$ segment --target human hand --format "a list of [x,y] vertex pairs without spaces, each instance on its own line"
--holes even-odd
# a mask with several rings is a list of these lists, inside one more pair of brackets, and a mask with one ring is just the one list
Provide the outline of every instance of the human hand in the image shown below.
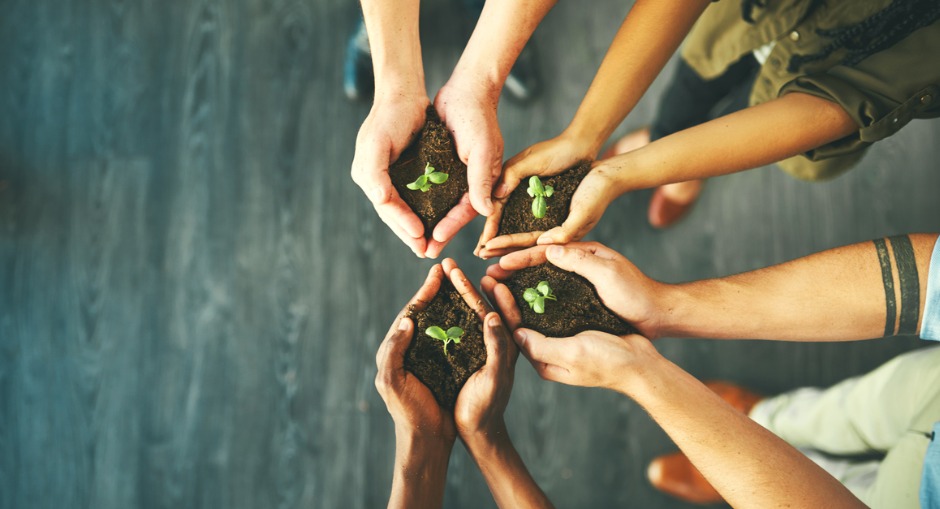
[[419,257],[424,257],[428,246],[422,222],[401,198],[390,180],[389,167],[409,145],[424,124],[426,109],[430,101],[423,90],[405,93],[377,95],[371,111],[363,123],[358,133],[351,174],[353,179],[368,197],[382,221]]
[[438,291],[445,276],[441,265],[434,265],[430,271],[426,281],[409,303],[400,313],[387,334],[376,355],[377,372],[375,380],[375,385],[396,425],[396,434],[443,442],[447,445],[452,444],[456,437],[456,431],[453,416],[440,407],[427,387],[411,373],[404,369],[404,355],[414,335],[414,325],[412,320],[405,315],[410,307],[419,310],[423,309]]
[[667,286],[646,276],[632,263],[614,250],[595,242],[551,246],[538,246],[504,256],[494,265],[488,267],[486,276],[482,282],[482,287],[513,329],[517,327],[522,318],[515,301],[508,288],[502,283],[515,271],[549,262],[560,268],[583,276],[595,287],[602,302],[607,308],[634,326],[641,334],[652,339],[659,336],[665,313],[668,308],[661,300]]
[[[503,208],[506,202],[506,198],[497,200],[497,212],[489,217],[480,238],[475,254],[485,259],[504,255],[520,249],[538,244],[561,244],[578,240],[588,233],[598,221],[609,204],[622,193],[616,178],[617,173],[606,167],[602,162],[598,162],[579,184],[572,198],[569,208],[569,213],[563,224],[546,232],[538,231],[495,236],[498,232]],[[553,175],[561,172],[577,162],[576,160],[567,166],[539,173],[543,175]]]
[[601,387],[632,395],[637,382],[641,382],[646,371],[662,358],[651,342],[642,336],[634,334],[621,337],[597,331],[586,331],[569,338],[549,338],[531,329],[519,328],[513,333],[520,350],[543,379],[582,387]]
[[463,226],[470,222],[477,214],[490,215],[493,208],[491,193],[494,181],[498,178],[501,168],[503,141],[496,114],[498,95],[493,96],[481,86],[473,85],[464,80],[453,77],[437,94],[434,103],[441,119],[453,135],[458,156],[467,166],[469,193],[436,225],[426,250],[426,257],[436,257]]
[[518,351],[507,330],[503,325],[500,317],[483,298],[454,261],[448,258],[443,261],[443,268],[457,291],[474,311],[483,323],[484,340],[487,354],[486,364],[469,378],[458,395],[454,413],[458,432],[464,441],[470,443],[479,440],[486,440],[504,431],[503,415],[509,400],[513,383],[515,362],[518,356]]

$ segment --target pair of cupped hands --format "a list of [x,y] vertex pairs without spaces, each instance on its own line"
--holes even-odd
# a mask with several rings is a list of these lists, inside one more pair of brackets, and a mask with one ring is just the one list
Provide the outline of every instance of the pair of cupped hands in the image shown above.
[[[647,338],[658,337],[657,311],[661,284],[647,277],[622,255],[598,243],[572,243],[567,245],[538,246],[506,255],[489,268],[480,286],[497,313],[451,258],[433,266],[424,284],[396,318],[378,351],[376,386],[396,424],[396,429],[451,443],[459,436],[469,445],[480,440],[491,441],[506,435],[503,414],[511,394],[516,360],[520,351],[543,379],[579,386],[607,388],[630,395],[639,383],[644,366],[660,356]],[[414,322],[406,316],[408,309],[422,310],[436,294],[446,277],[482,321],[487,359],[485,365],[468,379],[458,396],[453,414],[441,409],[428,388],[404,368],[404,354],[414,335]],[[571,338],[549,338],[533,330],[521,327],[521,314],[509,289],[503,282],[517,270],[547,262],[587,278],[595,286],[604,305],[636,327],[640,333],[621,337],[596,331],[585,331]]]
[[598,163],[582,181],[572,199],[569,215],[563,225],[544,232],[534,232],[497,236],[502,210],[509,195],[523,180],[533,175],[545,177],[559,174],[579,162],[594,159],[600,147],[588,139],[565,132],[558,136],[529,147],[503,164],[503,141],[496,116],[496,105],[491,98],[481,98],[480,94],[466,93],[456,86],[448,84],[438,93],[434,103],[441,119],[453,134],[459,158],[467,164],[469,192],[436,226],[430,237],[426,237],[422,222],[401,198],[391,182],[388,171],[424,124],[426,109],[430,101],[424,93],[404,93],[376,96],[372,109],[359,131],[352,168],[352,178],[369,198],[383,222],[419,257],[436,258],[457,233],[479,213],[488,217],[475,254],[484,258],[496,257],[527,246],[566,243],[580,239],[595,225],[611,201],[619,195],[613,174]]

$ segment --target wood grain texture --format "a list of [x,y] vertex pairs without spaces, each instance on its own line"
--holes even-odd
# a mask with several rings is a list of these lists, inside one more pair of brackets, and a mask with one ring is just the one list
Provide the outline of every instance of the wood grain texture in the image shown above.
[[[87,0],[0,0],[0,508],[370,508],[384,505],[391,482],[394,436],[390,418],[374,389],[375,350],[393,317],[419,286],[432,262],[416,259],[379,220],[348,174],[357,130],[369,105],[346,103],[341,90],[343,46],[357,13],[355,3],[338,0]],[[654,231],[644,222],[648,191],[624,196],[613,205],[592,236],[625,254],[654,278],[679,281],[749,270],[834,246],[897,233],[940,230],[939,122],[915,121],[900,134],[875,146],[859,168],[829,184],[803,184],[772,168],[712,180],[691,217],[667,232]],[[514,441],[536,478],[559,507],[686,507],[652,490],[643,477],[650,458],[675,449],[667,437],[636,405],[612,393],[544,383],[521,362],[507,419]],[[504,102],[499,112],[508,157],[534,142],[556,135],[571,118],[628,6],[607,0],[586,8],[561,1],[534,35],[546,88],[543,97],[527,108]],[[699,377],[736,379],[770,394],[803,385],[825,385],[871,369],[896,354],[922,345],[914,339],[892,339],[854,344],[795,344],[664,339],[660,351]],[[421,15],[428,86],[432,94],[446,81],[472,26],[455,2],[426,2]],[[458,445],[450,462],[446,507],[493,507],[488,490],[468,454]],[[475,279],[488,265],[470,255],[483,223],[477,219],[445,250]],[[617,134],[647,123],[664,84],[660,78]]]

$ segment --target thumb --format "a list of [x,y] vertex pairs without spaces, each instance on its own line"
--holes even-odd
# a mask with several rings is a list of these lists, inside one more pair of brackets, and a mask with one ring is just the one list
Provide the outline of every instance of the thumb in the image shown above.
[[498,313],[494,312],[489,312],[484,319],[484,340],[487,356],[486,365],[498,370],[509,353],[509,348],[511,341]]
[[498,157],[494,157],[492,149],[482,147],[476,147],[468,159],[468,167],[469,195],[472,206],[480,215],[487,216],[492,215],[494,208],[492,197],[492,192],[494,177],[499,174],[500,166]]
[[601,258],[587,250],[578,248],[559,245],[552,245],[546,249],[546,259],[561,269],[579,274],[587,279],[596,286],[600,286],[604,282],[609,281],[612,275],[607,260]]

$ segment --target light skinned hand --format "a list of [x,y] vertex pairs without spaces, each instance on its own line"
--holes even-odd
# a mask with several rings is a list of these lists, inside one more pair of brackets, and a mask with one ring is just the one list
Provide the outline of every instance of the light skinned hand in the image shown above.
[[456,429],[453,416],[441,408],[428,388],[411,373],[404,369],[404,356],[414,334],[414,322],[405,315],[411,305],[417,310],[423,309],[439,290],[445,275],[441,265],[433,265],[424,284],[408,304],[399,314],[382,343],[376,355],[377,372],[375,380],[375,385],[395,423],[397,433],[408,433],[428,439],[440,440],[446,443],[452,443],[456,437]]
[[[591,160],[596,156],[597,148],[586,141],[563,133],[559,136],[536,144],[519,153],[506,163],[501,180],[497,186],[495,194],[497,198],[495,213],[488,217],[475,251],[476,255],[485,259],[500,256],[519,249],[535,245],[544,232],[536,231],[497,236],[504,206],[510,194],[523,181],[533,175],[544,177],[556,175],[584,160]],[[586,182],[590,184],[591,171],[579,187],[579,192]],[[572,203],[572,215],[574,211],[574,203]]]
[[428,246],[422,222],[401,198],[389,178],[389,167],[413,140],[423,126],[429,101],[427,95],[423,93],[396,94],[393,99],[384,99],[377,96],[372,108],[359,130],[351,172],[352,178],[368,197],[382,221],[419,257],[424,257]]
[[661,357],[650,341],[642,336],[633,334],[622,337],[597,331],[586,331],[568,338],[550,338],[530,329],[520,328],[515,331],[513,336],[520,350],[542,379],[583,387],[602,387],[630,395],[632,383],[643,376],[644,370]]
[[436,257],[459,230],[479,214],[491,215],[494,207],[491,194],[494,183],[499,177],[502,168],[503,140],[497,117],[498,91],[494,94],[479,84],[469,83],[453,77],[437,94],[434,104],[442,120],[454,137],[458,156],[466,165],[469,188],[468,195],[440,221],[434,230],[426,251],[427,256]]
[[521,316],[514,299],[506,286],[500,283],[511,276],[515,271],[549,262],[562,269],[581,275],[594,285],[603,304],[613,312],[636,327],[645,337],[658,338],[662,314],[667,308],[658,302],[658,296],[662,294],[665,285],[646,276],[632,263],[614,250],[595,242],[579,242],[565,245],[537,246],[503,256],[497,264],[488,267],[487,276],[481,283],[484,290],[510,324],[518,324]]

